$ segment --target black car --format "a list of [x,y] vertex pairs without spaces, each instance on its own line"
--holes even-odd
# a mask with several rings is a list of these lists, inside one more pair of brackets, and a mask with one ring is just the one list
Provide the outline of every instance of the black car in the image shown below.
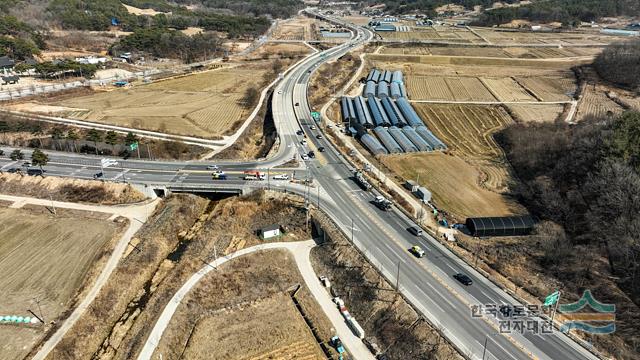
[[44,175],[44,172],[46,171],[39,169],[28,169],[27,171],[27,175],[32,176],[40,176]]
[[98,179],[103,178],[104,175],[102,171],[100,172],[99,172],[93,175],[94,180],[95,179]]
[[304,134],[302,130],[299,130],[295,132],[297,133],[295,134],[299,135],[303,135]]
[[318,151],[321,152],[325,152],[325,148],[321,146],[322,147],[318,147]]
[[296,101],[295,106],[299,106],[299,102],[297,102]]
[[311,158],[315,158],[315,154],[314,151],[309,151],[307,155]]
[[453,275],[454,278],[464,285],[467,286],[471,285],[473,282],[471,278],[465,274],[460,273],[456,273],[458,274]]

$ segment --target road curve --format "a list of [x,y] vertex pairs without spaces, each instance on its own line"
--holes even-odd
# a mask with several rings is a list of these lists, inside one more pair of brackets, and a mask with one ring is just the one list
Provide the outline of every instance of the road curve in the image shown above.
[[307,286],[330,320],[334,328],[348,350],[356,359],[373,360],[373,356],[367,349],[360,339],[355,336],[347,326],[335,305],[331,301],[330,295],[321,285],[313,269],[309,259],[310,251],[316,245],[312,239],[307,241],[267,243],[243,249],[218,259],[204,266],[187,280],[168,302],[154,326],[151,333],[147,339],[143,348],[137,358],[139,360],[150,360],[160,341],[164,332],[181,302],[194,286],[198,284],[203,277],[213,270],[229,261],[258,251],[276,249],[285,249],[291,252],[302,276]]

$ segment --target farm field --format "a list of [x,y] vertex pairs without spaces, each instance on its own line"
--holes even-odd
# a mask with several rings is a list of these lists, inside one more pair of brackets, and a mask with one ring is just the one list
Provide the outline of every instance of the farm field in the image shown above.
[[498,145],[493,138],[494,133],[512,122],[510,117],[500,106],[464,105],[450,105],[414,103],[414,108],[430,130],[439,138],[455,153],[470,159],[491,159],[502,156]]
[[290,40],[301,41],[316,40],[318,36],[317,27],[319,22],[314,19],[301,16],[297,16],[291,19],[279,21],[277,26],[274,30],[271,39],[276,40]]
[[393,55],[435,55],[454,56],[477,57],[513,58],[532,59],[542,59],[593,56],[597,55],[602,49],[600,48],[564,48],[560,49],[554,48],[529,48],[507,47],[502,48],[476,47],[446,47],[424,46],[404,46],[400,47],[394,46],[385,46],[379,53]]
[[523,87],[533,93],[535,97],[542,101],[568,101],[572,99],[576,89],[576,82],[567,81],[568,79],[545,77],[515,77],[514,79]]
[[450,77],[428,76],[408,76],[406,81],[407,87],[407,92],[410,99],[415,100],[432,100],[455,101],[498,101],[477,77]]
[[563,105],[559,104],[558,105],[550,104],[534,104],[530,105],[528,104],[518,105],[511,104],[507,105],[517,120],[524,122],[553,122],[563,113]]
[[265,43],[253,52],[251,54],[250,58],[262,58],[266,57],[281,58],[291,58],[304,56],[310,53],[311,49],[307,46],[303,44],[299,43]]
[[91,95],[57,101],[53,100],[52,105],[74,108],[65,115],[78,119],[155,131],[163,131],[180,135],[215,138],[232,133],[252,109],[240,103],[247,88],[257,85],[265,74],[271,69],[268,62],[249,64],[236,64],[232,66],[124,89],[118,89],[107,92],[98,92]]
[[498,31],[482,28],[475,30],[481,35],[494,44],[498,44],[505,45],[527,43],[532,44],[576,45],[593,45],[614,42],[622,39],[616,36],[608,36],[595,33],[571,33],[561,32],[557,33],[514,31]]
[[303,284],[296,296],[306,314],[317,329],[319,336],[326,342],[333,335],[331,324],[307,289],[290,252],[283,250],[265,250],[235,259],[219,267],[217,271],[208,273],[186,296],[179,306],[160,340],[153,358],[157,358],[160,353],[169,358],[183,358],[232,360],[239,359],[323,359],[323,354],[301,314],[294,305],[289,290],[298,284]]
[[513,79],[506,77],[501,78],[481,78],[480,80],[499,101],[513,102],[524,101],[524,102],[537,101],[537,99],[532,96]]
[[[435,205],[453,215],[457,221],[464,221],[466,217],[475,216],[501,216],[522,213],[523,209],[514,201],[497,192],[491,191],[479,184],[484,175],[474,166],[469,164],[459,156],[440,153],[432,153],[430,154],[405,154],[397,156],[384,156],[381,161],[395,173],[405,179],[415,179],[419,175],[421,184],[427,187],[433,194]],[[501,175],[506,178],[507,174],[505,170]]]
[[291,359],[321,360],[324,356],[292,300],[287,294],[281,293],[259,300],[242,308],[225,310],[198,321],[183,356],[188,359],[240,359],[249,358],[253,360],[264,360],[276,358]]
[[[72,213],[60,210],[56,216],[36,210],[0,208],[0,218],[2,222],[0,229],[0,286],[3,290],[3,295],[0,299],[0,307],[4,315],[11,314],[22,316],[31,316],[26,309],[30,309],[37,313],[38,307],[34,299],[38,299],[46,322],[56,320],[71,304],[72,299],[83,283],[93,264],[104,254],[108,254],[107,244],[116,237],[120,227],[116,223],[80,215],[90,213]],[[4,325],[0,329],[0,359],[21,359],[26,355],[37,340],[44,334],[41,327],[30,328]]]
[[575,119],[577,122],[589,117],[595,117],[614,116],[622,113],[624,109],[605,94],[605,89],[598,85],[587,85],[583,93],[579,103]]

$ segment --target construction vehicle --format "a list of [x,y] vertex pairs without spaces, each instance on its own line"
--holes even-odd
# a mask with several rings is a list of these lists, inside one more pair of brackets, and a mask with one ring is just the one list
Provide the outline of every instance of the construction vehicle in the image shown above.
[[376,196],[374,200],[374,204],[380,209],[384,211],[389,211],[392,207],[392,202],[388,200],[382,196]]
[[366,179],[361,171],[357,171],[359,172],[356,172],[355,179],[358,184],[365,190],[370,190],[372,186],[371,185]]
[[343,355],[345,352],[344,346],[338,336],[335,336],[330,339],[330,345],[335,348],[339,355],[339,359],[344,359]]
[[265,174],[258,171],[254,171],[252,170],[250,171],[246,171],[245,170],[243,179],[246,180],[265,180],[266,178]]

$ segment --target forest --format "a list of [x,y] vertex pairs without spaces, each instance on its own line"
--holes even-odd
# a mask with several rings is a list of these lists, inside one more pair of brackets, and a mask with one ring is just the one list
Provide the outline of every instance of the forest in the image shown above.
[[541,260],[546,266],[570,261],[576,264],[575,272],[589,272],[589,264],[581,263],[578,249],[585,248],[596,249],[605,248],[611,272],[616,276],[618,286],[626,292],[637,305],[640,301],[640,213],[640,112],[627,112],[616,118],[590,119],[575,125],[560,122],[551,124],[516,124],[506,129],[497,136],[505,151],[518,179],[514,187],[514,194],[536,218],[558,224],[560,230],[553,235],[554,240]]
[[640,15],[640,2],[636,0],[540,0],[527,5],[516,7],[504,7],[483,12],[474,23],[474,25],[485,26],[490,26],[508,23],[513,20],[520,19],[536,22],[559,22],[566,26],[574,26],[583,21],[585,22],[596,21],[602,17],[619,16],[636,16]]
[[594,66],[600,76],[606,80],[621,86],[628,87],[633,89],[640,90],[640,40],[637,39],[625,42],[613,44],[604,49],[597,57],[594,62]]

